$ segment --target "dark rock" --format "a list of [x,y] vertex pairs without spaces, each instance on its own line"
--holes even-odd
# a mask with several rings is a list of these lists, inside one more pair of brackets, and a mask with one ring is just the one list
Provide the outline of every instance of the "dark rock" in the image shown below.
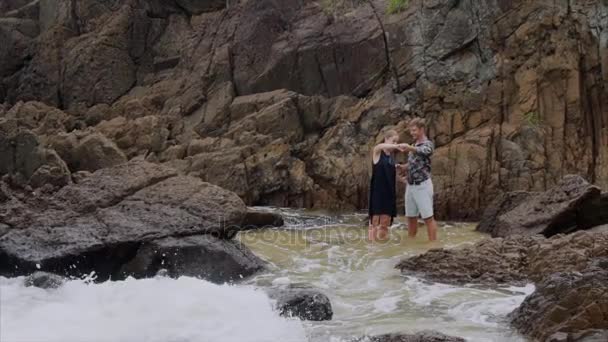
[[289,288],[285,289],[272,289],[269,293],[270,298],[276,300],[276,307],[280,314],[287,317],[297,317],[303,320],[318,321],[331,320],[333,316],[333,312],[330,300],[326,295],[314,289],[298,288]]
[[51,196],[27,197],[22,201],[13,200],[0,204],[0,211],[6,213],[1,220],[14,228],[0,238],[0,274],[10,276],[28,274],[36,270],[38,264],[41,270],[66,275],[83,275],[95,270],[100,280],[106,279],[117,271],[121,265],[134,257],[141,243],[173,236],[211,234],[223,238],[231,238],[239,231],[247,210],[244,204],[235,194],[195,178],[177,175],[176,171],[167,167],[139,161],[134,161],[111,168],[100,170],[76,184],[66,186]]
[[154,60],[154,65],[155,71],[159,72],[160,71],[173,68],[177,66],[179,64],[180,58],[179,56],[175,56],[171,57],[159,59],[158,58]]
[[586,229],[590,227],[595,227],[603,225],[608,225],[608,192],[604,192],[598,197],[593,200],[588,202],[578,210],[577,215],[577,227],[580,227],[582,229]]
[[[536,291],[525,299],[521,306],[509,315],[512,323],[518,330],[524,334],[540,340],[545,340],[554,334],[560,332],[580,332],[591,329],[605,329],[608,325],[608,268],[599,268],[594,265],[580,272],[569,272],[553,274],[537,285]],[[598,338],[606,336],[605,332],[596,332],[585,337],[579,336],[569,340],[593,340],[595,334]],[[608,264],[607,258],[604,263]]]
[[244,227],[250,229],[254,229],[272,227],[280,227],[284,225],[284,220],[282,216],[278,213],[268,211],[254,210],[249,209],[244,219],[243,224]]
[[27,4],[19,8],[10,11],[4,14],[6,15],[4,16],[24,19],[38,20],[39,16],[39,0],[30,0]]
[[561,233],[568,233],[578,230],[583,230],[602,223],[602,219],[608,221],[608,214],[604,214],[608,206],[608,200],[601,200],[599,188],[590,184],[580,176],[570,175],[564,177],[558,185],[548,191],[534,195],[521,193],[507,194],[497,199],[487,210],[483,215],[484,219],[477,228],[478,230],[491,233],[493,237],[503,237],[516,234],[542,234],[548,237]]
[[123,266],[120,271],[120,277],[132,276],[136,278],[145,278],[154,276],[164,269],[164,275],[172,277],[187,276],[202,278],[215,283],[221,283],[238,281],[251,275],[264,268],[264,263],[244,246],[233,240],[222,240],[209,235],[159,239],[145,243],[139,248],[135,257]]
[[174,0],[178,6],[186,10],[188,13],[196,15],[206,12],[218,11],[226,7],[228,0]]
[[32,274],[25,279],[24,284],[25,286],[29,287],[31,286],[46,289],[54,289],[60,287],[65,282],[64,278],[58,275],[52,273],[37,271]]
[[608,257],[608,234],[582,231],[567,235],[560,235],[550,238],[545,238],[541,236],[515,236],[483,240],[473,246],[460,249],[433,249],[423,254],[408,258],[400,262],[397,266],[404,274],[413,274],[435,281],[454,284],[469,284],[473,283],[493,285],[498,284],[521,284],[541,281],[553,273],[569,271],[580,271],[586,268],[593,259],[601,257]]
[[513,209],[525,201],[529,200],[535,194],[522,191],[517,192],[510,192],[498,195],[496,198],[484,211],[476,230],[482,232],[491,234],[494,237],[499,236],[497,231],[495,231],[498,217]]
[[369,337],[365,337],[357,339],[352,342],[464,342],[465,339],[457,337],[450,336],[434,331],[424,331],[414,334],[389,334]]

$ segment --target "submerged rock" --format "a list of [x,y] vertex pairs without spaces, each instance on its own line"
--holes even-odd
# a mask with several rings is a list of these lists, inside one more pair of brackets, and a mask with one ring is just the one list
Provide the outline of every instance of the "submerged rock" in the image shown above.
[[388,334],[369,337],[365,337],[357,339],[352,342],[464,342],[465,339],[458,337],[449,336],[435,331],[424,331],[414,334]]
[[178,238],[165,238],[145,243],[139,248],[135,257],[122,267],[120,273],[121,277],[132,276],[136,278],[145,278],[160,275],[173,277],[188,276],[201,278],[216,283],[234,282],[247,277],[264,268],[264,263],[248,249],[234,240],[222,240],[209,235],[201,235]]
[[581,271],[594,259],[600,257],[608,257],[608,233],[594,233],[583,231],[568,235],[561,235],[550,238],[545,238],[539,235],[535,236],[516,236],[483,240],[472,246],[460,249],[433,249],[420,255],[408,258],[400,262],[397,266],[404,274],[415,274],[434,281],[453,284],[468,284],[472,283],[493,285],[498,284],[536,282],[542,281],[547,276],[557,272],[572,271]]
[[276,307],[281,315],[289,317],[297,317],[303,320],[318,321],[331,320],[333,316],[333,312],[330,300],[326,295],[314,289],[298,288],[290,288],[286,289],[274,289],[269,292],[269,296],[276,301]]
[[165,238],[189,235],[212,234],[221,238],[231,238],[239,231],[247,210],[243,202],[233,193],[193,177],[179,176],[176,171],[167,167],[139,161],[134,161],[118,166],[97,171],[77,184],[66,186],[54,194],[47,196],[16,198],[0,203],[0,222],[12,227],[0,239],[0,274],[8,276],[24,275],[36,271],[39,264],[41,270],[60,274],[77,276],[95,271],[101,280],[107,279],[136,254],[141,243]]
[[27,287],[36,287],[46,289],[52,289],[60,287],[65,282],[64,278],[56,274],[45,272],[37,271],[32,274],[25,279],[24,284]]
[[[559,340],[560,332],[580,332],[592,329],[606,329],[608,325],[608,258],[596,260],[586,269],[581,272],[570,272],[558,273],[550,276],[544,281],[538,284],[536,291],[525,299],[521,306],[509,315],[513,325],[521,332],[536,339],[545,340],[552,336],[553,340]],[[564,341],[590,341],[607,336],[605,331],[601,332],[587,332],[583,334],[577,334],[576,338],[569,337]]]
[[478,231],[489,233],[494,237],[503,237],[518,234],[542,234],[548,237],[561,233],[568,233],[578,230],[583,230],[608,222],[608,196],[602,196],[599,188],[589,183],[581,177],[576,175],[565,176],[554,188],[542,193],[513,192],[500,196],[486,209],[477,228]]

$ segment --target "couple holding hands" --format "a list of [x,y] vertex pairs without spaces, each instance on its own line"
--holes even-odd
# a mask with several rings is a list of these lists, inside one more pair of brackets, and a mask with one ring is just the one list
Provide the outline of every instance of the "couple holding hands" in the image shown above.
[[[431,159],[434,149],[434,144],[427,138],[425,121],[420,118],[414,118],[408,124],[408,131],[415,141],[414,145],[399,143],[399,134],[394,130],[389,130],[384,133],[384,141],[373,148],[372,155],[373,168],[370,187],[369,206],[369,230],[368,237],[370,241],[386,240],[388,236],[388,229],[396,215],[396,183],[397,179],[406,184],[405,203],[405,211],[408,222],[408,235],[412,238],[416,236],[419,216],[423,219],[427,228],[428,237],[430,241],[435,241],[437,237],[437,224],[434,219],[433,206],[433,186],[431,178]],[[408,153],[407,164],[396,164],[395,154],[399,152]]]

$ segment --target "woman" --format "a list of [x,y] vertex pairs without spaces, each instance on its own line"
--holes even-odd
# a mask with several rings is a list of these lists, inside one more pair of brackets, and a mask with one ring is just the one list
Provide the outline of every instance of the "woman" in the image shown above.
[[370,187],[369,206],[369,228],[368,237],[370,241],[381,240],[385,240],[388,235],[388,228],[392,223],[393,219],[396,215],[396,165],[394,157],[394,153],[404,149],[404,145],[398,144],[399,136],[395,130],[389,130],[384,133],[384,138],[383,142],[375,146],[372,153],[373,168]]

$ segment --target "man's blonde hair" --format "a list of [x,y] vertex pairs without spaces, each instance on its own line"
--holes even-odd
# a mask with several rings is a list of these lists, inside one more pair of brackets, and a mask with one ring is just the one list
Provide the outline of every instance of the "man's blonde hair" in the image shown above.
[[420,129],[426,129],[427,126],[426,121],[425,119],[421,118],[412,118],[408,123],[408,127],[410,127],[414,126]]

